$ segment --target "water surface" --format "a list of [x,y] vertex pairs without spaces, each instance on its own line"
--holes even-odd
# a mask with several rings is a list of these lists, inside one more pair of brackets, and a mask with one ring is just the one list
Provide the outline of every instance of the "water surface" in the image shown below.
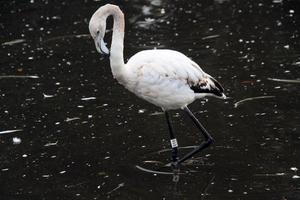
[[[299,80],[300,71],[299,19],[300,3],[295,0],[249,1],[220,0],[190,1],[153,0],[114,2],[120,6],[126,16],[125,61],[142,49],[165,48],[178,50],[190,57],[206,71],[218,79],[226,89],[228,100],[211,99],[194,102],[190,107],[216,140],[210,148],[197,155],[193,163],[182,166],[182,172],[193,171],[186,174],[181,174],[178,182],[174,182],[172,176],[149,173],[137,169],[136,164],[154,170],[170,160],[169,152],[156,153],[169,147],[169,136],[166,123],[160,109],[138,98],[119,85],[112,77],[108,60],[97,53],[92,40],[88,34],[88,21],[95,10],[109,1],[30,1],[1,2],[0,39],[0,134],[0,197],[7,200],[26,199],[212,199],[286,199],[300,199],[299,159],[300,135],[299,84],[276,79]],[[202,137],[182,111],[171,111],[172,119],[180,147],[200,144]],[[243,99],[262,96],[268,97],[242,101],[236,108],[234,104]]]

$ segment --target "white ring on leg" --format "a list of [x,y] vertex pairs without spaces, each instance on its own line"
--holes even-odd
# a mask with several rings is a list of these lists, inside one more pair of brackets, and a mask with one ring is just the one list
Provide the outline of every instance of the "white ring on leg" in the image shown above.
[[177,139],[175,138],[170,140],[171,144],[171,147],[174,148],[178,147]]

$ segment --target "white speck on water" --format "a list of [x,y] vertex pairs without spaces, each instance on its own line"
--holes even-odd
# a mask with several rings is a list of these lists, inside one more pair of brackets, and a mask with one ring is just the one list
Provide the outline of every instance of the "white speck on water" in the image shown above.
[[88,115],[88,118],[92,118],[94,116],[92,115]]
[[24,131],[21,129],[17,129],[13,130],[10,130],[0,131],[0,134],[4,134],[17,132]]
[[58,141],[57,141],[53,143],[48,143],[43,146],[47,147],[50,146],[54,146],[58,144]]
[[213,39],[221,36],[219,35],[208,35],[210,36],[203,37],[202,40]]
[[276,22],[277,26],[282,26],[282,22],[278,20]]
[[139,109],[138,112],[139,113],[141,114],[145,112],[147,110],[145,109]]
[[145,22],[147,23],[151,23],[155,21],[155,19],[151,18],[145,18]]
[[229,189],[228,192],[231,193],[234,191],[231,189]]
[[23,154],[22,157],[25,158],[29,156],[27,154]]
[[43,97],[46,98],[51,98],[55,96],[53,95],[48,95],[44,93],[43,92]]
[[41,176],[44,178],[49,178],[51,176],[47,174],[46,174]]
[[284,1],[282,0],[273,0],[273,3],[282,3]]
[[111,157],[107,156],[103,158],[105,159],[105,160],[110,158]]
[[84,97],[86,98],[82,98],[80,99],[84,101],[93,100],[97,98],[95,97]]
[[65,171],[62,171],[58,173],[63,174],[67,172]]
[[13,137],[13,139],[12,140],[14,145],[20,144],[21,143],[21,139],[17,137]]
[[299,179],[300,177],[300,176],[296,175],[293,175],[292,178],[295,179]]
[[2,168],[4,169],[1,169],[1,171],[8,171],[10,169],[6,168]]
[[284,47],[285,49],[289,49],[291,47],[289,45],[285,45]]
[[292,10],[289,10],[290,15],[291,14],[294,14],[295,12],[295,11],[291,9]]
[[295,171],[295,172],[299,170],[298,169],[297,167],[291,167],[290,170]]
[[102,104],[101,106],[97,106],[96,108],[100,108],[108,106],[108,104]]
[[79,117],[75,117],[71,118],[68,118],[64,121],[68,122],[80,119]]
[[60,85],[60,82],[56,82],[55,85]]
[[16,39],[14,40],[2,43],[3,46],[8,45],[12,45],[25,42],[27,40],[23,39]]
[[31,75],[6,75],[4,76],[0,76],[0,79],[7,78],[30,78],[35,79],[39,78],[39,76]]

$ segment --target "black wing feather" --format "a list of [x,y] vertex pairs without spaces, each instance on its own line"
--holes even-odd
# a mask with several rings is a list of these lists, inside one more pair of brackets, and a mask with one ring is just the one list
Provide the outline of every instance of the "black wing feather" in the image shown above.
[[224,92],[224,90],[220,83],[213,78],[212,77],[208,77],[195,84],[189,86],[195,93],[211,93],[217,96],[222,97]]

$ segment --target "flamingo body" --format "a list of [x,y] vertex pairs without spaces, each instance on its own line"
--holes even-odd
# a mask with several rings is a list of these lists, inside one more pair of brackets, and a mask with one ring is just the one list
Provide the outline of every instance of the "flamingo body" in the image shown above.
[[134,93],[139,97],[144,99],[153,104],[160,107],[164,110],[179,109],[191,103],[196,99],[211,95],[215,93],[215,96],[223,97],[223,89],[217,85],[215,80],[211,78],[211,76],[207,74],[194,62],[182,53],[172,50],[162,49],[160,50],[146,50],[138,53],[131,57],[125,67],[126,72],[120,82],[122,84],[129,90]]

